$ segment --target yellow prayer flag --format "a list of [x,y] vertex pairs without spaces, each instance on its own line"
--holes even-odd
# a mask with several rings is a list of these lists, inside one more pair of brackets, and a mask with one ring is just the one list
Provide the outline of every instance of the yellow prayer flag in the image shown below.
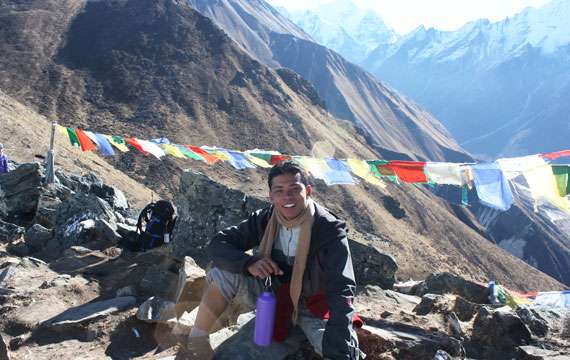
[[114,140],[112,136],[108,135],[104,135],[107,140],[116,148],[120,151],[123,152],[128,152],[129,150],[127,146],[123,143],[120,143]]
[[373,175],[367,162],[363,160],[347,159],[346,163],[352,172],[352,173],[370,183],[383,189],[387,186],[378,178]]
[[163,150],[164,148],[165,153],[178,158],[185,158],[184,154],[181,152],[179,148],[171,144],[162,144]]

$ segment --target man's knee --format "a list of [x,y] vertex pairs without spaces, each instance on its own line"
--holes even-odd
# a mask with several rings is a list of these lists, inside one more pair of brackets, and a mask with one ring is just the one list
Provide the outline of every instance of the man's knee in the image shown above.
[[208,286],[215,286],[217,289],[228,303],[234,299],[238,292],[240,285],[241,281],[240,276],[242,275],[229,272],[216,267],[214,267],[209,270],[207,274],[206,279]]

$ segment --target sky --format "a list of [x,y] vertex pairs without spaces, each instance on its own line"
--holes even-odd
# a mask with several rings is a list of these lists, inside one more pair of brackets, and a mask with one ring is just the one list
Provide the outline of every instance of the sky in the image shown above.
[[[411,31],[422,24],[426,27],[433,27],[440,30],[455,30],[470,21],[485,18],[495,22],[518,13],[528,6],[539,7],[549,2],[551,0],[351,0],[359,6],[375,10],[387,25],[391,26],[394,30],[402,35]],[[282,6],[288,9],[306,9],[328,3],[336,0],[265,0],[275,6]]]

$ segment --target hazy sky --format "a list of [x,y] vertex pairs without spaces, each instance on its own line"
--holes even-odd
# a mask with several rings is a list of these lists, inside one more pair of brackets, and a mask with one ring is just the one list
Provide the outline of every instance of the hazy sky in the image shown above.
[[[353,0],[359,7],[375,9],[386,23],[402,35],[422,24],[428,27],[432,27],[442,30],[455,30],[470,21],[482,18],[486,18],[492,21],[497,21],[513,15],[529,6],[540,7],[551,0]],[[305,9],[338,0],[265,0],[273,5],[282,6],[289,9]]]

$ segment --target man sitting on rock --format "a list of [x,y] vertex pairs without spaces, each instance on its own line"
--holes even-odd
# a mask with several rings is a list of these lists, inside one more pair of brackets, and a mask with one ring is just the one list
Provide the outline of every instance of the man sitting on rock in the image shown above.
[[[257,296],[263,291],[264,280],[270,276],[277,294],[277,306],[273,339],[271,345],[264,347],[255,345],[253,341],[254,320],[244,325],[238,333],[227,340],[216,351],[215,359],[281,359],[298,351],[304,340],[308,339],[315,352],[327,359],[359,359],[358,343],[353,326],[355,282],[351,256],[347,239],[345,223],[313,201],[311,197],[312,189],[301,166],[293,161],[283,161],[270,170],[268,181],[272,206],[257,211],[239,225],[230,227],[216,234],[207,247],[214,266],[207,275],[208,286],[205,290],[186,349],[180,352],[177,359],[207,359],[213,356],[209,341],[209,333],[216,321],[231,302],[239,302],[253,310]],[[252,248],[257,249],[252,256],[245,252]]]

